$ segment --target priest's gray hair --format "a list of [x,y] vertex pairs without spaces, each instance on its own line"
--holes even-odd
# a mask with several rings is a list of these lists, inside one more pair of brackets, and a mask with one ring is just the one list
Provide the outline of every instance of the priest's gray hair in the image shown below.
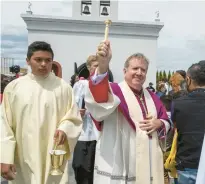
[[137,53],[133,54],[127,58],[126,62],[125,60],[124,68],[128,68],[129,66],[130,59],[131,60],[134,58],[138,58],[136,59],[143,60],[145,63],[146,61],[146,63],[149,67],[149,61],[145,55],[141,53]]

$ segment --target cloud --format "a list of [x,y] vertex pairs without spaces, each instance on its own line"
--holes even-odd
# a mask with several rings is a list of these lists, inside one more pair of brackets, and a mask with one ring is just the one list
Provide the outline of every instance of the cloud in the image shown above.
[[56,8],[52,8],[52,12],[57,13],[58,13],[62,12],[62,8],[60,7],[54,7]]
[[2,25],[2,27],[1,34],[10,36],[10,35],[15,36],[19,37],[17,36],[27,35],[28,32],[27,31],[26,26],[22,26],[8,25]]
[[194,50],[199,50],[204,51],[203,53],[205,53],[205,41],[205,36],[203,36],[199,39],[192,40],[194,39],[190,40],[188,40],[186,45],[187,47],[188,48]]
[[72,5],[73,1],[76,1],[74,0],[62,0],[61,4],[62,3],[64,5]]
[[14,43],[13,41],[9,40],[2,40],[2,37],[1,39],[1,47],[4,48],[13,48],[15,44]]
[[[15,58],[15,64],[18,64],[22,66],[25,66],[26,55],[28,44],[28,33],[26,28],[26,24],[20,16],[21,13],[25,13],[28,8],[28,2],[24,1],[3,1],[2,3],[1,16],[2,14],[1,21],[1,53],[3,57]],[[63,16],[71,16],[72,14],[72,0],[64,0],[62,1],[31,1],[32,5],[31,8],[33,12],[33,13],[37,14]],[[12,14],[9,13],[12,12]]]
[[27,48],[28,44],[27,39],[27,33],[25,30],[25,28],[18,26],[4,26],[3,31],[1,35],[1,52],[3,57],[15,58],[14,59],[15,64],[20,64],[21,66],[25,65],[25,61]]
[[[180,2],[168,1],[165,2],[161,1],[119,1],[119,20],[146,21],[154,21],[155,17],[155,13],[158,9],[160,13],[160,18],[164,25],[163,29],[160,31],[160,35],[158,40],[157,65],[158,68],[168,70],[170,69],[175,70],[180,68],[185,69],[198,60],[205,59],[205,25],[201,22],[205,14],[204,8],[205,6],[205,1]],[[1,14],[2,16],[2,31],[1,35],[2,43],[2,50],[4,55],[15,58],[15,61],[25,65],[26,52],[27,48],[27,34],[26,25],[20,16],[21,13],[25,13],[28,8],[28,1],[3,1]],[[34,14],[61,16],[70,17],[72,14],[72,0],[62,0],[60,1],[31,1],[32,5],[31,8]]]
[[204,49],[205,51],[205,46],[201,40],[192,40],[194,41],[190,41],[186,42],[189,43],[186,47],[182,48],[176,48],[164,47],[158,48],[157,55],[158,56],[157,63],[157,68],[160,70],[167,70],[165,71],[171,70],[175,70],[182,69],[187,70],[192,64],[204,59],[205,59],[205,54]]
[[[25,13],[28,9],[28,1],[2,1],[1,4],[2,8],[1,9],[1,24],[2,26],[7,25],[22,26],[26,28],[25,22],[23,20],[20,16],[20,14]],[[45,1],[46,0],[40,1],[36,1],[32,0],[34,1],[30,1],[32,5],[31,8],[33,14],[50,15],[66,16],[68,17],[72,15],[72,0],[67,0]]]
[[23,43],[27,42],[27,34],[16,35],[8,34],[3,34],[2,36],[1,34],[1,39],[4,44],[12,45],[11,42],[17,42],[15,43],[19,44],[19,42],[25,42]]

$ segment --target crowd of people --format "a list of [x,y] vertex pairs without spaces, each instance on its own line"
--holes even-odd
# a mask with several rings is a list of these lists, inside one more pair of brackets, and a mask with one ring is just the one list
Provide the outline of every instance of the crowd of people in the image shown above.
[[[31,69],[31,73],[17,79],[7,80],[8,84],[3,86],[3,94],[1,106],[1,176],[14,184],[69,184],[68,167],[68,160],[73,155],[72,165],[77,184],[169,184],[173,182],[179,184],[201,184],[205,182],[204,157],[205,146],[203,146],[205,131],[205,60],[192,64],[187,71],[179,70],[172,75],[169,81],[157,81],[156,90],[151,82],[147,88],[143,88],[149,66],[149,60],[143,53],[137,53],[129,56],[125,62],[123,71],[124,75],[124,81],[117,83],[109,80],[109,67],[112,57],[112,51],[109,40],[100,43],[95,54],[88,57],[86,63],[87,68],[90,73],[90,77],[86,79],[75,74],[72,82],[72,86],[51,72],[54,55],[51,45],[45,42],[38,41],[29,45],[27,55],[27,62]],[[49,152],[57,147],[67,152],[61,168],[65,173],[56,176],[49,174],[52,167]]]
[[[168,149],[164,152],[166,165],[165,163],[166,168],[165,173],[165,180],[168,184],[170,179],[167,173],[175,179],[175,183],[195,183],[197,175],[199,163],[204,136],[205,125],[204,116],[204,112],[205,104],[204,83],[205,79],[204,77],[205,61],[201,61],[198,63],[194,64],[189,68],[187,72],[180,70],[176,71],[172,76],[167,87],[165,81],[159,81],[156,93],[164,104],[170,116],[173,123],[174,130],[174,134],[173,133],[167,138],[171,140],[166,142],[170,145],[166,145]],[[176,153],[170,155],[171,147],[173,143],[173,149],[176,149]],[[168,162],[176,161],[176,166],[173,170],[173,165],[168,163]],[[173,141],[174,135],[175,134],[175,138]],[[205,178],[202,180],[205,181]]]

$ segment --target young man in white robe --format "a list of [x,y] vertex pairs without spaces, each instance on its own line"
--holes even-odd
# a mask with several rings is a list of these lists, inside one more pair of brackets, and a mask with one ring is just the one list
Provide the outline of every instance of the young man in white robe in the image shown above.
[[[86,107],[91,114],[96,126],[101,132],[101,136],[96,147],[96,158],[95,165],[94,184],[164,184],[163,161],[162,151],[160,147],[159,139],[164,138],[170,127],[169,121],[164,107],[156,95],[143,87],[145,81],[149,63],[146,57],[142,54],[135,54],[130,56],[125,63],[124,72],[124,81],[118,84],[114,83],[109,83],[107,73],[112,54],[109,41],[105,41],[98,46],[97,57],[99,65],[89,82],[85,97]],[[104,76],[103,80],[100,79]]]
[[[74,99],[72,88],[65,81],[51,73],[52,64],[54,56],[52,48],[48,43],[38,41],[33,43],[28,47],[27,58],[28,65],[30,65],[32,72],[9,83],[4,92],[1,110],[2,121],[1,124],[1,176],[6,179],[12,184],[68,184],[68,159],[75,146],[76,143],[82,129],[82,120]],[[49,174],[52,167],[49,152],[53,149],[55,144],[58,144],[57,149],[63,149],[67,152],[62,169],[64,174],[57,176],[52,176]]]

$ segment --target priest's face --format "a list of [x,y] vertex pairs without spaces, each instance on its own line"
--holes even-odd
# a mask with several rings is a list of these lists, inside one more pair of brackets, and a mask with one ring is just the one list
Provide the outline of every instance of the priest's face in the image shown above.
[[125,80],[129,86],[137,90],[141,90],[144,83],[146,79],[146,76],[148,68],[148,63],[142,59],[134,58],[129,61],[129,65],[128,67],[124,69],[124,76]]
[[52,54],[50,52],[46,51],[36,51],[36,53],[35,51],[29,60],[27,57],[27,62],[29,66],[30,64],[31,69],[33,74],[37,76],[43,76],[41,77],[49,76],[47,75],[51,72],[52,66],[52,60],[53,62]]

